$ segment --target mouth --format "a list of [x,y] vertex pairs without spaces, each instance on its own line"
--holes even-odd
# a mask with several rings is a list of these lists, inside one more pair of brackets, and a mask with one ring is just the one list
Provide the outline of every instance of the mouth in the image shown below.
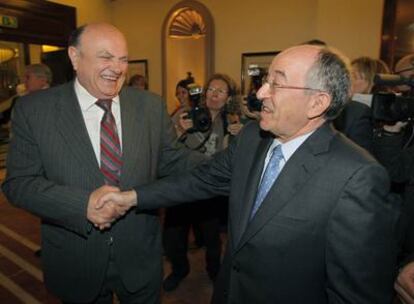
[[101,76],[104,80],[114,82],[119,81],[117,80],[121,77],[114,75],[103,75]]

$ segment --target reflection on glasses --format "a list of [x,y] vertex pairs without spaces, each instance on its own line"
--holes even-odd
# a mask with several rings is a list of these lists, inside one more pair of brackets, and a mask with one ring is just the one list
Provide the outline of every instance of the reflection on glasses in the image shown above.
[[322,92],[326,93],[327,92],[321,89],[306,87],[291,86],[283,85],[279,84],[273,80],[271,80],[268,78],[264,78],[262,82],[262,85],[268,84],[269,86],[270,92],[273,93],[277,90],[275,89],[285,89],[304,90],[313,91]]
[[221,89],[220,88],[208,87],[207,90],[207,92],[212,93],[217,92],[217,94],[222,95],[224,95],[228,93],[227,90]]

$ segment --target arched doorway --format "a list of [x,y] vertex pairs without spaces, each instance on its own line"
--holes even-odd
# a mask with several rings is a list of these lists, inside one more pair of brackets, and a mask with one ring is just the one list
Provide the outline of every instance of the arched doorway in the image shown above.
[[214,59],[214,26],[212,17],[209,11],[204,5],[199,2],[190,0],[186,0],[178,3],[170,10],[163,24],[162,37],[162,64],[163,86],[163,95],[167,103],[169,112],[171,112],[176,108],[175,91],[175,86],[178,81],[187,77],[187,72],[191,72],[196,82],[202,85],[207,77],[213,73]]

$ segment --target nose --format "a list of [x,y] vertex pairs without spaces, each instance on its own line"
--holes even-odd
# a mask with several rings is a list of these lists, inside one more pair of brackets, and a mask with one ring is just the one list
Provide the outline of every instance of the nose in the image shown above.
[[260,88],[256,94],[257,98],[261,100],[266,98],[270,97],[269,83],[264,83]]
[[218,89],[214,88],[211,90],[212,95],[214,96],[218,96],[219,94]]
[[125,66],[128,65],[122,60],[113,60],[112,67],[113,71],[118,74],[120,74],[125,70]]

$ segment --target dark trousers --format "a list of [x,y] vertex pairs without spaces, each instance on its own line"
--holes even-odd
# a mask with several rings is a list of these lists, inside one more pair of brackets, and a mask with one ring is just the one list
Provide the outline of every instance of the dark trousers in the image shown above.
[[211,278],[215,278],[219,270],[220,266],[221,249],[220,232],[219,208],[220,204],[225,203],[228,198],[219,198],[210,200],[198,202],[167,208],[164,225],[164,231],[163,236],[165,253],[172,266],[172,272],[180,276],[185,276],[189,271],[190,267],[187,255],[188,245],[188,237],[190,228],[194,223],[199,226],[203,242],[206,248],[206,269]]
[[[155,288],[147,287],[142,289],[135,292],[131,292],[126,289],[120,277],[117,267],[113,260],[113,254],[111,253],[110,261],[107,270],[105,279],[100,293],[94,301],[86,303],[82,302],[84,304],[113,304],[113,295],[115,293],[121,304],[160,304],[160,288]],[[62,302],[65,304],[81,304],[74,302]]]

